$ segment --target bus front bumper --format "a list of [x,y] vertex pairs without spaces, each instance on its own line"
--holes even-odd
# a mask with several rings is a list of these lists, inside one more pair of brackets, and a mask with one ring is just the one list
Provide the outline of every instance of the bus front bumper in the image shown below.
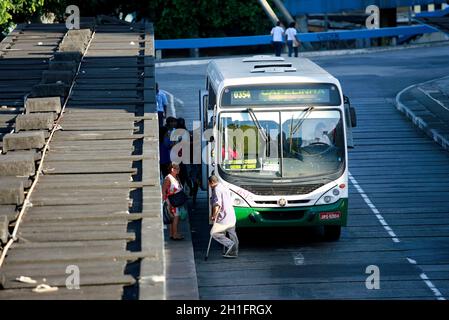
[[347,221],[348,203],[348,198],[341,199],[335,203],[327,205],[323,205],[304,207],[270,208],[234,207],[237,220],[237,227],[277,227],[300,226],[320,226],[325,225],[346,226]]

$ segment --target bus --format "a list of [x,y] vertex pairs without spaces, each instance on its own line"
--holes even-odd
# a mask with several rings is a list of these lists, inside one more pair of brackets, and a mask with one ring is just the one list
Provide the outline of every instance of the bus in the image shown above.
[[230,190],[239,228],[303,226],[322,226],[326,240],[339,240],[342,226],[346,226],[348,211],[348,147],[353,147],[352,128],[356,126],[356,114],[348,98],[344,96],[339,81],[319,66],[308,59],[267,56],[250,57],[212,60],[207,66],[206,87],[199,92],[199,104],[202,158],[201,163],[202,189],[208,190],[207,177],[213,174]]

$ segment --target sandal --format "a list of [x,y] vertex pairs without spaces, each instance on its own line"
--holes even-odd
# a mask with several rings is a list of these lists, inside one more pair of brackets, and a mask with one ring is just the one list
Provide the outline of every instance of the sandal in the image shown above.
[[176,236],[178,237],[173,237],[170,239],[177,241],[185,239],[184,238],[184,236],[180,235]]

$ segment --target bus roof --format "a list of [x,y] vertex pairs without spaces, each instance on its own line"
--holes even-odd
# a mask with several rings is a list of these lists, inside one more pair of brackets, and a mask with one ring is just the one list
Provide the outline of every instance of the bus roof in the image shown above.
[[214,88],[217,91],[222,82],[225,86],[231,85],[295,82],[332,83],[339,85],[339,82],[332,75],[310,60],[305,58],[296,58],[268,56],[253,56],[255,57],[241,58],[218,59],[210,62],[208,66],[207,72]]

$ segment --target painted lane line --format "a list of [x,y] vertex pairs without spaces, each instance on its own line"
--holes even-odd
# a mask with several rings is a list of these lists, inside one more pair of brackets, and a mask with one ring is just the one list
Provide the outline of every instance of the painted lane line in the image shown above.
[[400,242],[400,241],[397,236],[389,226],[388,224],[377,208],[375,206],[369,198],[368,196],[352,175],[353,174],[349,173],[349,178],[351,182],[357,190],[365,202],[375,215],[378,220],[390,236],[392,239],[392,241],[396,243]]
[[429,279],[425,273],[422,273],[420,276],[421,278],[431,290],[437,298],[439,300],[446,300],[441,293],[434,285]]
[[[395,243],[401,242],[397,236],[380,213],[378,209],[376,208],[362,188],[358,183],[351,173],[349,173],[349,178],[351,182],[357,190],[368,206],[369,206],[376,217]],[[437,300],[446,300],[440,291],[437,289],[424,272],[423,271],[420,275],[421,278],[433,293]],[[418,265],[416,261],[407,257],[408,262],[413,265]],[[423,270],[418,266],[421,271]]]

